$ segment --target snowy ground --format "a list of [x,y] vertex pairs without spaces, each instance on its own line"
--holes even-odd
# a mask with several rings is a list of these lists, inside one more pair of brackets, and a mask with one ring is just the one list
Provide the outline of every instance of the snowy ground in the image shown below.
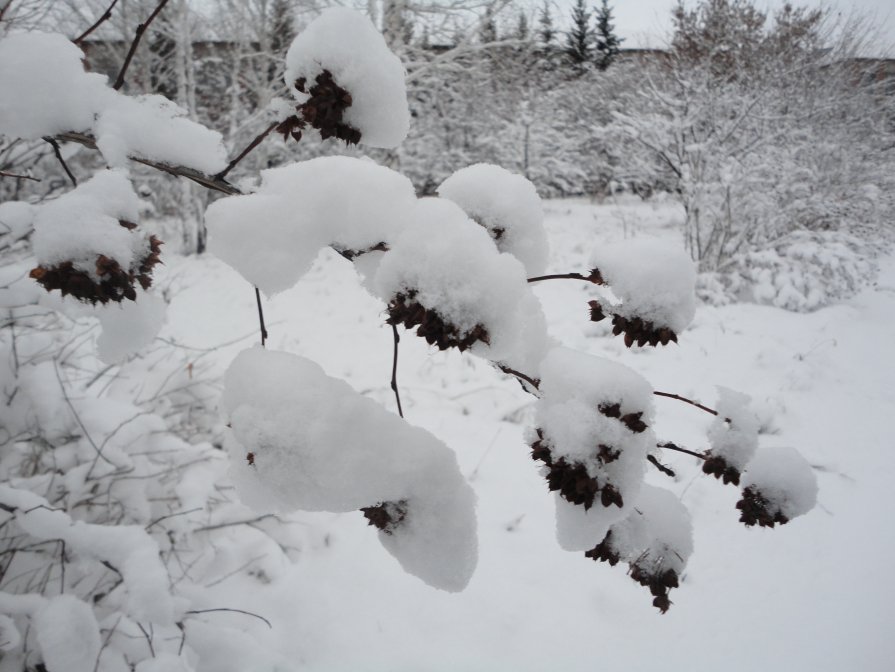
[[[266,587],[236,575],[228,606],[258,611],[274,623],[273,637],[301,669],[335,671],[585,670],[623,668],[627,670],[889,670],[895,657],[894,582],[889,565],[895,549],[890,493],[895,477],[895,453],[887,422],[895,410],[892,364],[895,353],[895,258],[885,257],[878,283],[846,303],[806,315],[751,305],[702,307],[678,346],[630,351],[602,325],[587,322],[588,285],[558,280],[538,287],[555,338],[577,349],[616,358],[643,373],[657,388],[714,403],[716,383],[749,393],[757,401],[765,427],[761,445],[795,445],[817,469],[820,505],[810,514],[776,530],[748,529],[737,522],[737,491],[701,474],[695,459],[669,454],[677,479],[654,472],[650,480],[674,488],[694,515],[696,549],[668,614],[662,616],[650,604],[649,592],[626,577],[622,565],[614,568],[559,549],[554,538],[552,500],[522,440],[532,401],[517,385],[474,358],[432,350],[409,333],[402,340],[398,379],[408,421],[428,428],[453,447],[478,496],[480,560],[476,575],[463,594],[441,593],[404,574],[360,514],[301,514],[302,542],[294,567]],[[383,325],[383,307],[360,288],[350,265],[327,251],[300,285],[265,304],[271,347],[303,354],[390,408],[391,330]],[[239,350],[257,340],[254,296],[249,286],[217,259],[168,258],[166,281],[173,298],[163,336],[200,348],[250,336],[213,354],[219,372]],[[676,209],[658,203],[555,201],[547,204],[552,273],[586,269],[590,251],[599,244],[634,236],[659,236],[675,243]],[[700,450],[709,416],[676,401],[659,399],[658,436]]]

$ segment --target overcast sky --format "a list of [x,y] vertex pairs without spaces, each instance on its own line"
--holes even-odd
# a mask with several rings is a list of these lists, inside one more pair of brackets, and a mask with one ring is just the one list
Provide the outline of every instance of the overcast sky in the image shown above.
[[[625,47],[662,46],[670,27],[670,13],[677,0],[609,0],[615,17],[616,33],[626,38]],[[820,6],[831,7],[846,15],[855,12],[865,15],[872,20],[873,26],[879,30],[878,55],[895,56],[895,0],[840,0],[836,2],[819,2],[815,0],[792,0],[792,5],[815,7]],[[566,17],[575,0],[553,0],[558,13]],[[784,4],[784,0],[757,0],[755,4],[761,9],[774,10]],[[685,6],[695,6],[695,0],[685,0]],[[589,6],[596,6],[600,0],[588,0]]]

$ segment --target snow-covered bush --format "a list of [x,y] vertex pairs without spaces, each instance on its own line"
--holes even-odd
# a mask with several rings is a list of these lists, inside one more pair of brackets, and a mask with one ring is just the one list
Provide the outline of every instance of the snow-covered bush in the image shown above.
[[[213,135],[151,101],[133,101],[75,68],[76,51],[61,35],[13,34],[0,40],[0,54],[40,52],[34,60],[0,59],[0,80],[9,95],[0,109],[0,133],[75,137],[116,165],[49,203],[0,206],[0,238],[14,256],[0,278],[3,324],[0,353],[4,397],[0,495],[5,564],[0,607],[10,668],[60,670],[177,669],[275,669],[279,662],[252,628],[211,630],[201,621],[214,611],[234,611],[263,622],[264,618],[221,602],[211,576],[241,573],[251,544],[259,574],[276,572],[284,555],[273,529],[252,527],[278,512],[359,510],[376,529],[382,544],[407,572],[440,589],[462,590],[476,565],[475,497],[446,444],[403,419],[396,373],[399,324],[441,349],[456,348],[482,358],[538,399],[529,441],[556,501],[557,537],[562,547],[613,563],[623,559],[663,613],[692,548],[689,515],[670,493],[643,483],[649,464],[668,474],[660,450],[682,450],[704,461],[704,470],[736,484],[744,473],[741,522],[771,526],[807,512],[813,503],[813,473],[794,451],[778,454],[787,468],[775,472],[776,453],[754,452],[757,427],[741,397],[724,392],[710,431],[711,452],[688,451],[654,436],[652,402],[657,393],[641,375],[619,364],[566,349],[552,340],[531,283],[556,279],[582,281],[604,294],[589,303],[594,322],[609,316],[629,347],[675,342],[693,317],[694,266],[683,254],[640,244],[597,249],[587,271],[540,275],[547,255],[540,203],[531,183],[494,166],[473,166],[446,179],[437,198],[418,198],[402,175],[358,158],[324,158],[267,170],[253,193],[244,193],[224,178],[246,152],[225,167]],[[255,286],[262,343],[239,354],[226,372],[222,401],[224,451],[199,436],[189,443],[171,431],[200,430],[182,411],[182,393],[165,396],[178,375],[194,376],[194,368],[165,353],[120,379],[93,359],[75,362],[66,337],[80,338],[92,330],[91,314],[104,324],[99,354],[114,363],[145,341],[142,324],[159,324],[159,300],[147,292],[159,242],[140,233],[125,159],[146,163],[228,195],[207,209],[210,247]],[[273,294],[299,282],[318,251],[328,245],[356,267],[369,291],[380,300],[396,338],[392,382],[399,413],[395,415],[297,354],[267,350],[261,291]],[[391,144],[403,137],[407,106],[395,60],[367,20],[343,10],[328,10],[297,37],[289,53],[286,77],[298,93],[299,107],[284,106],[276,126],[296,139],[307,126],[353,143]],[[24,120],[55,64],[83,86],[69,86],[70,108]],[[131,136],[128,117],[105,123],[124,109],[147,123],[147,135]],[[228,477],[253,515],[228,498]],[[255,533],[227,539],[226,529],[243,524]],[[121,305],[144,307],[133,319],[120,315]],[[160,376],[155,393],[135,395]],[[219,546],[202,542],[215,533],[224,537]],[[333,42],[333,34],[354,36],[350,42]],[[87,310],[87,324],[71,317]]]

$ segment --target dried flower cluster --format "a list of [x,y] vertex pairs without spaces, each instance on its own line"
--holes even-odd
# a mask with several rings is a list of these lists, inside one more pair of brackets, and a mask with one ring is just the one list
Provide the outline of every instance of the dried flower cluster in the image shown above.
[[368,524],[374,526],[386,534],[391,535],[398,526],[405,520],[408,508],[408,504],[406,500],[401,500],[397,502],[383,502],[374,506],[361,508],[360,510],[368,521]]
[[[70,295],[81,301],[93,304],[100,303],[105,304],[111,301],[119,303],[125,299],[136,300],[136,284],[146,290],[151,286],[153,269],[160,261],[160,248],[163,243],[156,236],[152,235],[145,240],[144,254],[128,268],[124,268],[116,259],[100,254],[92,262],[92,267],[86,268],[83,262],[66,261],[52,266],[39,266],[30,272],[30,276],[48,291],[59,289],[63,296]],[[123,220],[118,220],[121,226],[133,232],[137,228],[136,224]]]
[[722,480],[724,484],[730,484],[739,485],[741,475],[740,471],[731,465],[722,457],[718,455],[712,455],[711,450],[706,453],[707,457],[704,462],[702,469],[704,473],[712,475]]
[[750,486],[743,490],[741,500],[737,502],[736,508],[741,511],[740,520],[747,526],[753,526],[757,524],[762,527],[768,527],[772,528],[777,524],[786,524],[790,520],[754,487]]
[[[674,331],[667,327],[657,327],[653,322],[637,317],[626,317],[616,313],[612,313],[613,335],[625,334],[624,340],[626,347],[632,347],[634,343],[641,347],[648,344],[652,346],[666,345],[670,342],[677,342],[677,336]],[[608,317],[607,316],[598,300],[591,300],[588,304],[590,308],[590,320],[597,323]]]
[[[622,495],[615,486],[607,481],[602,483],[590,474],[587,467],[583,462],[569,461],[564,457],[555,458],[541,429],[536,429],[538,438],[531,446],[532,459],[543,462],[547,466],[546,475],[549,491],[558,491],[561,496],[572,504],[581,505],[587,510],[591,508],[599,495],[599,501],[605,508],[614,505],[620,508],[624,505]],[[593,458],[600,464],[608,464],[618,459],[620,452],[602,444],[596,447]]]
[[309,88],[305,77],[297,79],[293,85],[298,92],[311,96],[306,101],[296,107],[297,114],[287,118],[275,129],[287,139],[291,136],[294,140],[301,140],[302,130],[308,125],[319,130],[322,140],[334,137],[349,144],[357,144],[361,139],[361,132],[343,121],[344,111],[352,105],[352,96],[348,91],[337,84],[329,70],[324,70],[315,78],[315,84]]
[[417,335],[424,338],[431,345],[436,345],[441,351],[456,346],[461,352],[470,348],[477,342],[489,343],[489,334],[483,325],[479,324],[464,334],[455,326],[447,322],[434,310],[428,309],[414,300],[418,292],[412,290],[405,293],[399,293],[389,302],[387,323],[391,325],[403,324],[408,330],[418,325]]

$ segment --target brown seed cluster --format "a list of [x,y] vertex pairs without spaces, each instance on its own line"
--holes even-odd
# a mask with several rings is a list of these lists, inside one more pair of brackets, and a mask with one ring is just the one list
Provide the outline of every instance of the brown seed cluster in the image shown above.
[[741,511],[740,519],[747,527],[756,525],[773,528],[775,524],[785,524],[790,521],[754,487],[750,486],[743,490],[742,499],[736,503],[736,508]]
[[599,544],[592,549],[585,552],[585,557],[589,558],[595,561],[609,562],[610,566],[615,566],[620,560],[620,556],[617,551],[613,548],[612,541],[612,531],[610,530]]
[[297,114],[286,119],[275,129],[287,139],[291,136],[294,140],[301,140],[302,131],[308,124],[320,132],[322,139],[336,138],[350,144],[357,144],[361,139],[361,132],[344,122],[343,117],[345,110],[351,106],[353,101],[349,92],[337,84],[329,70],[324,70],[316,77],[314,85],[309,88],[306,77],[299,78],[294,84],[295,89],[310,96],[308,100],[296,107]]
[[[672,604],[668,596],[669,589],[679,587],[679,576],[673,569],[662,569],[659,562],[659,569],[655,569],[656,563],[652,562],[653,554],[644,552],[636,561],[629,563],[629,576],[641,585],[648,587],[654,598],[652,602],[664,615]],[[585,552],[585,556],[595,561],[607,562],[614,567],[620,560],[620,554],[614,549],[612,529],[599,544],[592,549]],[[653,564],[654,568],[650,569],[647,564]]]
[[[531,455],[534,460],[543,462],[547,468],[546,477],[549,491],[558,491],[561,496],[572,504],[581,505],[588,511],[594,504],[598,496],[600,504],[605,507],[613,505],[623,508],[623,499],[621,494],[613,484],[607,482],[602,484],[589,473],[585,464],[577,461],[569,461],[564,457],[555,459],[541,429],[536,429],[538,438],[531,446],[532,450]],[[621,452],[604,445],[598,445],[595,458],[603,464],[617,460]]]
[[649,589],[654,598],[652,604],[659,609],[661,613],[665,614],[672,604],[668,596],[669,589],[679,587],[679,578],[677,572],[670,568],[653,571],[636,561],[630,564],[629,574],[631,578]]
[[405,520],[408,508],[406,500],[401,500],[397,502],[383,502],[374,506],[361,508],[360,510],[368,521],[368,524],[374,526],[386,534],[391,535],[398,526]]
[[[677,335],[669,327],[657,327],[653,322],[637,317],[626,317],[612,312],[613,335],[625,334],[624,339],[626,347],[632,347],[635,343],[641,347],[648,344],[655,347],[660,344],[664,346],[671,342],[677,343]],[[590,320],[595,322],[608,318],[602,306],[597,300],[591,300],[588,304],[590,308]]]
[[[75,267],[74,261],[67,261],[51,266],[39,266],[30,272],[30,276],[48,291],[59,289],[63,296],[70,295],[81,301],[93,304],[136,300],[136,283],[146,290],[151,286],[153,269],[160,261],[160,248],[163,243],[153,235],[146,242],[146,251],[143,257],[126,269],[122,267],[118,261],[105,255],[97,255],[92,269],[88,271]],[[118,223],[123,227],[132,231],[136,228],[136,224],[122,220]]]
[[436,345],[441,351],[455,346],[462,352],[471,347],[477,342],[490,343],[490,337],[484,326],[480,324],[463,334],[453,325],[445,321],[435,310],[428,309],[414,300],[418,292],[411,290],[405,294],[399,292],[388,305],[389,318],[385,321],[391,325],[403,324],[408,330],[418,325],[417,335],[424,338],[431,345]]
[[702,468],[703,472],[714,476],[718,479],[722,480],[724,484],[730,484],[739,485],[741,475],[740,471],[731,465],[722,457],[717,455],[712,455],[709,450],[707,453],[708,457],[704,462]]

